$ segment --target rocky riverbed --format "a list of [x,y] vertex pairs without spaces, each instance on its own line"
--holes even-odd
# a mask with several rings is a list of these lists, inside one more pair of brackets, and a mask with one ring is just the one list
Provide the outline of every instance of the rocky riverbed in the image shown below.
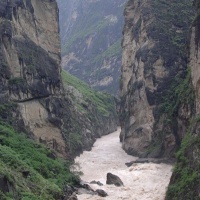
[[[172,165],[163,163],[159,164],[153,163],[152,162],[146,163],[133,163],[133,166],[128,167],[124,164],[127,163],[138,159],[138,158],[126,154],[121,147],[121,142],[120,144],[119,139],[120,127],[117,131],[101,138],[96,141],[91,151],[85,151],[81,156],[76,158],[76,162],[80,165],[80,168],[83,173],[82,180],[86,182],[95,190],[100,189],[105,191],[109,195],[105,197],[96,196],[98,195],[84,194],[78,195],[78,200],[100,200],[104,199],[109,200],[163,200],[165,196],[166,189],[168,185],[172,172]],[[114,185],[110,185],[106,184],[106,177],[109,172],[114,174],[118,176],[123,182],[124,186],[118,187]],[[89,184],[90,182],[95,180],[103,184],[103,186],[96,184]]]

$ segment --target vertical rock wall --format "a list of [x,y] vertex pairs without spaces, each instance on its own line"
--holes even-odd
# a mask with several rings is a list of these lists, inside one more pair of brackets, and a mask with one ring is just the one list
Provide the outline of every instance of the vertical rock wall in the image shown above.
[[[142,156],[158,157],[164,155],[170,155],[180,143],[182,135],[179,135],[179,119],[174,118],[174,114],[169,114],[176,104],[170,92],[177,86],[186,75],[187,64],[186,60],[185,47],[190,25],[193,17],[192,8],[192,1],[164,1],[156,0],[150,1],[146,0],[138,1],[129,0],[126,6],[124,14],[125,18],[124,34],[122,46],[123,50],[122,61],[122,70],[120,90],[121,104],[121,120],[122,131],[120,137],[123,144],[123,148],[130,154]],[[187,120],[189,115],[184,112],[183,120]],[[179,112],[177,108],[177,111],[173,110],[173,112]]]
[[[10,123],[22,131],[28,132],[30,136],[54,150],[61,156],[67,156],[72,155],[69,146],[73,143],[74,154],[83,150],[82,149],[91,147],[96,138],[115,130],[116,126],[116,116],[112,114],[105,120],[103,115],[95,111],[95,106],[91,104],[92,108],[87,117],[83,117],[81,113],[77,112],[73,101],[68,93],[64,91],[61,75],[61,59],[58,16],[58,9],[56,0],[2,0],[0,3],[0,98],[1,109],[7,110],[1,113],[1,118]],[[93,108],[95,112],[94,117],[90,122],[89,118],[93,113]],[[101,129],[99,124],[103,124],[105,128]]]
[[189,55],[188,66],[191,72],[191,83],[193,87],[195,95],[194,102],[194,108],[192,113],[192,117],[190,119],[190,125],[185,136],[183,140],[180,148],[177,154],[177,160],[170,183],[168,189],[167,193],[166,200],[175,200],[177,199],[182,200],[186,199],[197,200],[200,198],[200,177],[199,173],[200,165],[200,153],[199,155],[200,149],[200,122],[199,118],[200,110],[199,104],[200,100],[200,74],[199,70],[200,60],[200,56],[199,52],[200,50],[199,46],[200,30],[200,0],[195,0],[194,4],[197,13],[194,21],[191,27],[190,35],[189,40],[188,51]]
[[39,141],[43,140],[49,147],[54,149],[61,154],[65,154],[65,150],[66,146],[61,133],[60,129],[56,126],[49,122],[49,117],[54,115],[53,113],[40,103],[40,99],[54,98],[54,96],[62,94],[62,83],[60,73],[60,45],[58,21],[58,10],[56,1],[38,0],[24,0],[4,0],[0,2],[0,32],[1,36],[0,51],[1,89],[0,89],[2,105],[8,102],[14,102],[17,106],[18,120],[21,121],[21,126],[33,134],[33,137]]

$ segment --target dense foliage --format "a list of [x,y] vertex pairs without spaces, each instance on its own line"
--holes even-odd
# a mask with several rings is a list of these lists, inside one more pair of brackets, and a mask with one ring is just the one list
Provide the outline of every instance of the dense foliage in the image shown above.
[[0,192],[0,199],[10,200],[12,199],[19,200],[17,199],[28,200],[40,200],[49,199],[47,200],[61,199],[63,196],[63,188],[68,184],[73,184],[78,181],[78,177],[74,175],[70,172],[70,164],[64,160],[54,157],[54,152],[48,149],[43,145],[36,142],[28,138],[25,134],[16,132],[12,127],[2,122],[0,124],[0,181],[5,180],[5,190]]
[[[200,138],[192,134],[192,129],[190,129],[190,130],[185,136],[183,140],[180,148],[176,155],[177,161],[177,162],[174,168],[173,176],[172,176],[170,184],[168,188],[166,200],[177,200],[181,199],[194,200],[198,200],[199,198],[198,189],[200,182],[200,177],[199,173],[200,167],[200,157],[199,153],[200,145]],[[191,122],[191,127],[196,126],[198,126],[199,120],[199,118],[197,118]]]

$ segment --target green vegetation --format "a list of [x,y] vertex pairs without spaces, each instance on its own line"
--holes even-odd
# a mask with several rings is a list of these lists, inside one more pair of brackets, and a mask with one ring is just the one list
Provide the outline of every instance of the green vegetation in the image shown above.
[[82,147],[83,145],[82,140],[81,129],[80,131],[81,125],[77,123],[77,119],[74,119],[72,123],[75,128],[76,129],[72,132],[70,132],[65,129],[63,130],[65,131],[63,131],[66,138],[66,142],[69,150],[69,154],[71,155],[75,155],[79,152],[82,151]]
[[[162,97],[163,98],[159,101],[161,102],[156,114],[155,113],[156,119],[156,121],[154,125],[157,135],[150,146],[147,150],[147,154],[151,154],[158,153],[162,154],[163,148],[163,143],[166,137],[166,135],[173,133],[175,137],[176,137],[178,130],[178,123],[177,119],[179,115],[179,111],[182,106],[192,111],[194,107],[194,100],[195,96],[191,81],[191,73],[189,69],[185,75],[186,76],[183,76],[177,75],[173,80],[169,88],[166,92]],[[163,123],[164,125],[162,130],[156,130],[156,127]],[[188,122],[184,121],[184,126],[189,126],[189,119]],[[176,138],[177,140],[177,145],[180,145],[179,141],[180,143],[181,138]],[[161,116],[165,116],[162,119]]]
[[103,115],[105,116],[109,116],[110,114],[111,111],[112,113],[115,109],[114,108],[114,97],[111,96],[105,93],[102,93],[94,90],[88,85],[84,82],[73,76],[63,70],[62,72],[62,76],[64,83],[68,86],[72,86],[77,90],[83,95],[82,103],[76,102],[80,105],[77,106],[83,111],[85,110],[88,104],[88,103],[94,105],[99,112]]
[[200,181],[200,177],[199,173],[200,167],[200,161],[199,163],[200,157],[199,151],[200,147],[200,138],[195,136],[190,133],[187,133],[184,138],[182,142],[180,150],[178,151],[176,155],[177,159],[177,164],[176,164],[174,169],[174,173],[172,177],[170,185],[168,188],[166,200],[177,200],[181,199],[194,200],[199,200],[199,197],[197,188],[199,187]]
[[25,200],[47,200],[61,199],[63,196],[63,189],[66,184],[72,184],[72,185],[78,181],[78,177],[72,174],[69,169],[71,164],[61,159],[55,158],[51,158],[54,153],[43,145],[28,139],[26,135],[22,133],[18,133],[10,126],[0,121],[0,180],[2,176],[6,181],[9,186],[9,191],[0,192],[0,199],[11,200],[16,200],[20,199]]
[[97,62],[103,62],[104,59],[113,57],[114,56],[120,56],[122,52],[121,43],[121,38],[119,39],[101,54],[97,55],[94,59],[93,61],[94,63]]
[[180,105],[184,105],[182,104],[188,105],[191,107],[193,107],[194,101],[194,97],[195,97],[191,82],[191,71],[188,69],[186,76],[187,77],[182,78],[178,76],[174,78],[173,82],[171,85],[171,86],[167,92],[166,96],[163,97],[163,102],[164,102],[161,107],[160,113],[166,113],[168,117],[167,120],[169,122],[173,122],[173,117],[176,116],[177,116],[178,109],[180,108]]
[[[69,49],[72,44],[78,40],[85,38],[87,36],[88,36],[93,33],[97,32],[102,29],[103,29],[108,26],[109,22],[110,21],[103,19],[105,20],[96,21],[95,24],[94,24],[87,26],[85,25],[83,28],[76,32],[75,33],[66,43],[63,47],[62,52],[64,54],[65,54],[69,53]],[[82,22],[83,24],[85,23],[83,22]],[[89,22],[86,23],[89,24]],[[78,24],[77,26],[79,27]]]

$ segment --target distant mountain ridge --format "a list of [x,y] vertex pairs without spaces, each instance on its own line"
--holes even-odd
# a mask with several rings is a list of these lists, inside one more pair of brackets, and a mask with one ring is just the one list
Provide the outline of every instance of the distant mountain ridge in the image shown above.
[[124,5],[127,0],[112,0],[108,1],[104,0],[65,0],[67,1],[58,0],[58,2],[60,13],[60,27],[62,50],[63,66],[67,71],[86,82],[94,88],[98,90],[105,91],[115,95],[119,94],[118,93],[121,62],[121,46],[123,23],[124,23],[123,14]]

